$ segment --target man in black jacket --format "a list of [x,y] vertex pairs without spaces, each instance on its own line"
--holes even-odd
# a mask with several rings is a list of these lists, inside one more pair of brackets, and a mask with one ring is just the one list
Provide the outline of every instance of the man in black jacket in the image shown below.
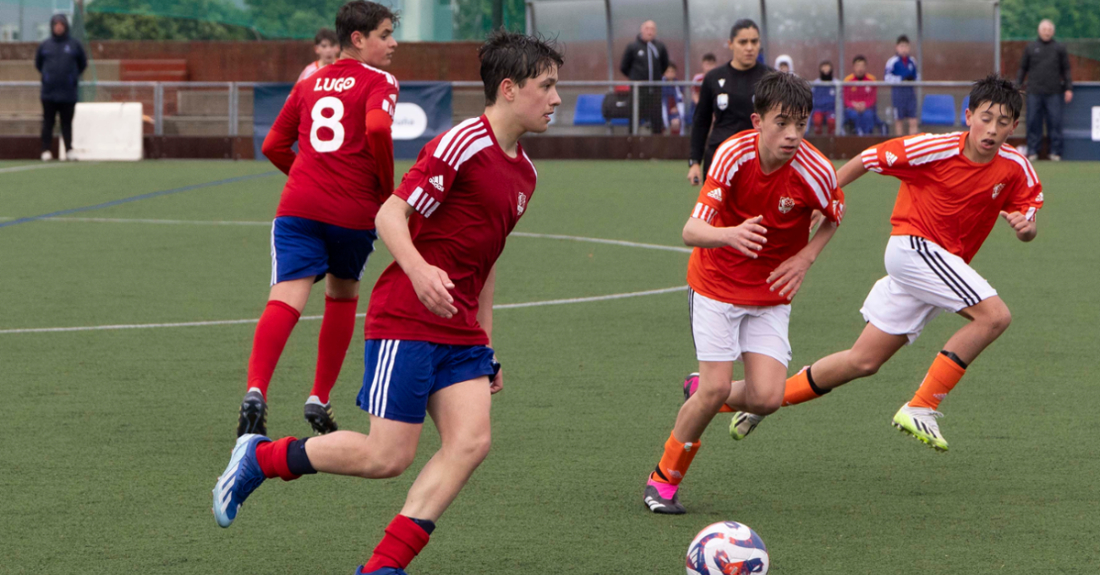
[[1052,161],[1059,161],[1063,153],[1063,133],[1062,128],[1063,104],[1070,104],[1073,96],[1068,55],[1065,46],[1053,40],[1055,28],[1051,20],[1043,20],[1038,27],[1039,39],[1027,45],[1021,61],[1016,85],[1022,87],[1027,77],[1027,143],[1029,158],[1033,161],[1037,160],[1043,132],[1043,121],[1045,116],[1047,129],[1050,140],[1049,156]]
[[[664,44],[656,40],[657,27],[654,21],[650,20],[641,25],[640,32],[635,41],[628,45],[623,55],[620,67],[621,72],[632,81],[661,81],[669,62],[668,52]],[[661,86],[639,88],[639,115],[641,119],[648,119],[653,134],[661,134],[663,126],[661,96]]]
[[60,114],[63,143],[70,159],[72,147],[72,122],[75,108],[78,98],[78,80],[88,64],[80,42],[70,37],[68,19],[62,14],[57,14],[50,19],[52,36],[41,44],[36,53],[35,64],[42,77],[41,99],[43,108],[42,149],[42,160],[47,161],[53,159],[50,149],[56,114]]

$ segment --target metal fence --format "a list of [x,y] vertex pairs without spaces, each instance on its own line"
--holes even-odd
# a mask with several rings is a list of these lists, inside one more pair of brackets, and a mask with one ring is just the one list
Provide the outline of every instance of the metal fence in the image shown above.
[[[253,120],[253,89],[262,84],[242,82],[100,82],[82,85],[83,101],[142,102],[145,112],[145,134],[158,136],[251,136]],[[680,137],[690,136],[692,112],[692,89],[700,85],[689,82],[642,82],[568,81],[557,84],[562,103],[554,117],[550,135],[602,135],[615,133],[637,135],[653,133],[652,102],[645,99],[661,90],[661,106],[668,109],[678,90],[682,101]],[[916,90],[921,129],[928,131],[945,130],[962,125],[962,104],[971,87],[970,82],[912,82],[903,85]],[[38,96],[39,82],[0,82],[0,136],[38,135],[41,124],[41,106]],[[831,88],[836,96],[834,114],[836,136],[851,133],[851,126],[846,126],[844,88],[877,88],[876,116],[883,133],[892,133],[893,107],[891,89],[900,86],[883,82],[865,82],[847,83],[837,81],[830,83],[813,83],[814,88]],[[484,107],[483,85],[479,82],[453,82],[453,113],[456,121],[480,114]],[[602,100],[610,94],[615,94],[628,111],[617,118],[603,118]],[[934,123],[927,107],[933,102],[939,107]],[[1075,84],[1079,86],[1100,86],[1100,82]],[[809,128],[817,133],[816,125]]]

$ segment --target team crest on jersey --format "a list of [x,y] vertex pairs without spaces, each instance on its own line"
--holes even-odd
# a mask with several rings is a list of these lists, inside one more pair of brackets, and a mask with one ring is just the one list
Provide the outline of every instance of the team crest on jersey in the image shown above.
[[723,111],[727,109],[729,103],[728,100],[728,94],[723,93],[718,95],[716,100],[716,104],[719,110]]
[[348,78],[318,78],[315,85],[314,91],[331,91],[340,92],[350,90],[355,84],[355,77],[350,77]]
[[887,159],[888,166],[893,166],[894,164],[897,160],[897,156],[892,153],[888,151],[885,153],[886,161]]
[[1004,183],[999,183],[993,187],[992,194],[992,198],[995,199],[999,196],[1005,185]]
[[444,176],[440,175],[429,178],[429,182],[438,190],[442,192],[444,188],[443,187],[443,177]]
[[517,209],[517,215],[522,215],[525,211],[527,200],[527,196],[523,193],[518,194]]
[[720,188],[716,188],[708,193],[708,198],[709,197],[718,201],[722,201],[723,199],[722,193]]
[[778,208],[781,213],[785,214],[790,212],[795,206],[795,200],[789,197],[784,196],[780,198]]

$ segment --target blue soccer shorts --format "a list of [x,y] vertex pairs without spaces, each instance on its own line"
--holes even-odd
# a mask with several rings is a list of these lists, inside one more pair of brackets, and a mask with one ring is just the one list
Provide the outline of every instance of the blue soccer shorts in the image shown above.
[[417,424],[424,422],[429,395],[451,385],[485,376],[492,378],[496,371],[493,348],[481,345],[466,346],[437,344],[422,341],[370,339],[366,341],[364,383],[357,398],[357,405],[368,413],[385,419]]
[[375,230],[355,230],[304,218],[289,216],[275,217],[271,232],[272,266],[271,285],[282,282],[310,277],[319,282],[328,273],[340,279],[360,280],[377,236]]
[[917,98],[915,92],[912,88],[902,88],[892,90],[892,103],[895,110],[895,118],[899,120],[913,118],[917,118]]

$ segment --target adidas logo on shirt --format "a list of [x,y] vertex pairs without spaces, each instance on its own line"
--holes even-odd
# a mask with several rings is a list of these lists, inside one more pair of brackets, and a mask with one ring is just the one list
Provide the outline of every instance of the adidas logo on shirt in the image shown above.
[[885,155],[886,158],[889,166],[893,166],[897,159],[897,156],[892,153],[888,151],[887,151]]
[[722,193],[720,188],[716,188],[708,193],[708,197],[712,198],[718,201],[723,201]]
[[431,177],[428,182],[433,185],[436,189],[442,192],[443,190],[443,176],[441,175],[439,176]]

